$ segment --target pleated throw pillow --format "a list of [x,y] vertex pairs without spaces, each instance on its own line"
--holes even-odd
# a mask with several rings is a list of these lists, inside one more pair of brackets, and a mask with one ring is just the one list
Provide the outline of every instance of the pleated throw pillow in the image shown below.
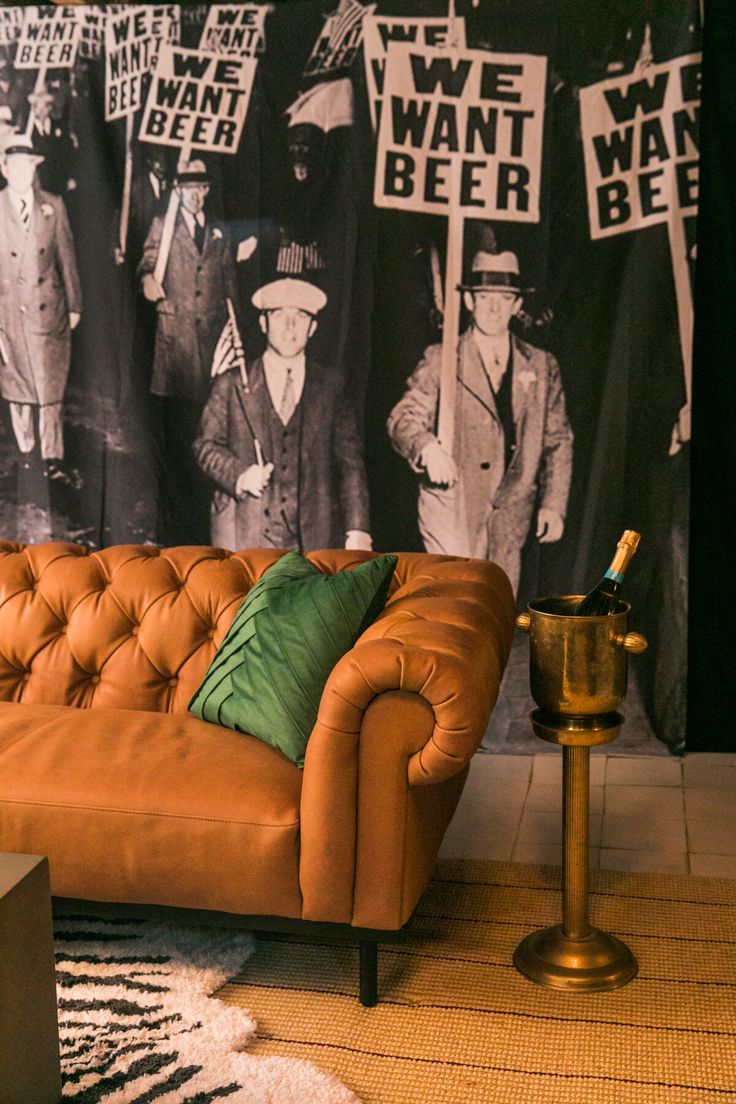
[[351,570],[326,576],[298,553],[288,552],[276,562],[252,588],[240,608],[203,681],[189,704],[189,710],[198,717],[257,737],[281,750],[290,759],[302,768],[308,739],[314,726],[323,689],[335,664],[354,644],[383,608],[398,557],[383,554]]

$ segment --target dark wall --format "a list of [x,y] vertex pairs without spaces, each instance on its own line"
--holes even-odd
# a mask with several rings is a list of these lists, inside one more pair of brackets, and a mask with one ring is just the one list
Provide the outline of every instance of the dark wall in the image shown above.
[[695,291],[695,340],[694,359],[690,587],[688,751],[736,751],[736,726],[734,719],[733,611],[736,606],[736,566],[734,562],[734,489],[736,482],[736,246],[736,61],[736,10],[730,0],[715,0],[707,5],[704,36],[701,203],[698,230],[698,264]]

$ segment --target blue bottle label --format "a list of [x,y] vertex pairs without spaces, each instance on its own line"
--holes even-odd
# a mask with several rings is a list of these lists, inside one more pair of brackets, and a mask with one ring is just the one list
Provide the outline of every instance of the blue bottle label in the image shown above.
[[624,574],[615,572],[608,568],[605,572],[605,577],[609,578],[618,583],[622,583],[624,579]]

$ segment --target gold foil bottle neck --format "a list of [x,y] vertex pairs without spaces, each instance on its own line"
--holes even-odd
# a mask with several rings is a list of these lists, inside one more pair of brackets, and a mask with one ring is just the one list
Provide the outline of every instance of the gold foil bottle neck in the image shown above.
[[633,530],[625,530],[619,541],[619,545],[623,544],[631,548],[633,554],[636,550],[642,536],[637,532]]

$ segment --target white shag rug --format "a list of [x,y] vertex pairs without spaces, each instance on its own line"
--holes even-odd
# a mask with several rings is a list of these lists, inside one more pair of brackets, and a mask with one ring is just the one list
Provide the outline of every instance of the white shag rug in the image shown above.
[[230,930],[180,927],[123,918],[103,919],[91,917],[56,917],[54,923],[63,1091],[63,1104],[309,1104],[360,1104],[357,1097],[336,1079],[310,1063],[288,1058],[257,1058],[241,1052],[256,1033],[256,1024],[247,1010],[225,1005],[209,995],[237,973],[256,947],[252,935]]

